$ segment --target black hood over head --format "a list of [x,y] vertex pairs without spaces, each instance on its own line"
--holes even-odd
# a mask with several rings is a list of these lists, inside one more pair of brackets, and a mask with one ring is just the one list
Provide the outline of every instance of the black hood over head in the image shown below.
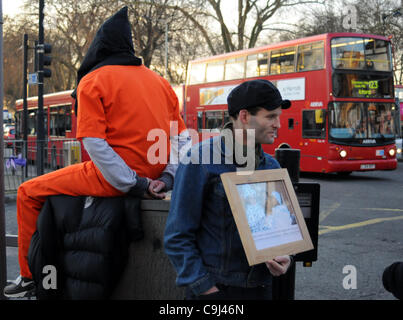
[[[97,32],[89,48],[77,73],[77,86],[83,77],[90,72],[103,66],[108,65],[133,65],[137,66],[142,64],[142,60],[135,56],[134,45],[133,47],[131,28],[128,18],[127,10],[127,6],[125,6],[103,23]],[[72,94],[73,98],[76,98],[76,88]],[[77,100],[75,107],[77,112]]]

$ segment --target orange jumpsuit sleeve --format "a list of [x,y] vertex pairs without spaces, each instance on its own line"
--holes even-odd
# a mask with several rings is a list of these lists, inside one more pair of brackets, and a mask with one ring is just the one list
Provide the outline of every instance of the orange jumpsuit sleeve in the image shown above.
[[91,137],[95,138],[106,139],[107,124],[105,116],[105,109],[102,100],[102,91],[96,83],[96,79],[84,79],[81,80],[77,90],[78,107],[77,122],[77,131],[76,138],[81,139],[85,137]]

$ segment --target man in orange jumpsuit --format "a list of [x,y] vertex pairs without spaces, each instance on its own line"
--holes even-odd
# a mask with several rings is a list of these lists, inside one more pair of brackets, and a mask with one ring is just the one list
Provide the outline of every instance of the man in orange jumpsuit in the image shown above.
[[[28,265],[27,257],[31,238],[36,229],[36,221],[47,196],[62,194],[74,196],[112,197],[127,194],[140,197],[147,195],[156,198],[163,198],[166,190],[172,188],[173,180],[177,165],[170,162],[151,164],[147,156],[148,151],[154,142],[147,139],[149,131],[157,128],[165,133],[167,150],[188,146],[190,141],[183,121],[180,116],[177,97],[168,82],[141,64],[141,60],[134,55],[131,31],[125,7],[105,22],[98,31],[90,47],[78,72],[77,103],[77,138],[82,140],[91,160],[64,168],[27,181],[19,187],[17,197],[17,212],[20,276],[16,281],[5,288],[3,293],[8,297],[23,297],[34,292],[34,285]],[[171,127],[174,122],[178,132],[174,140],[170,140]]]

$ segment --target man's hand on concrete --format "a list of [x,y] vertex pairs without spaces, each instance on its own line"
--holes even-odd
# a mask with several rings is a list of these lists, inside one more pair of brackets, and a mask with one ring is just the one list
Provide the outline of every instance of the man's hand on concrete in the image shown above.
[[157,180],[152,180],[149,184],[147,193],[154,199],[163,199],[166,197],[165,189],[165,184],[163,181]]

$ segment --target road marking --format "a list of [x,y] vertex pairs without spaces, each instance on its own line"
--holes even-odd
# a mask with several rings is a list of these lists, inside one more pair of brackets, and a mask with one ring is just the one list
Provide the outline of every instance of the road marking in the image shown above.
[[318,234],[320,235],[331,232],[343,230],[356,228],[374,224],[383,222],[388,221],[403,220],[403,215],[401,216],[394,217],[378,218],[372,219],[356,223],[338,226],[321,226],[319,227],[323,229],[321,230],[320,230]]
[[403,212],[403,209],[399,209],[385,208],[362,208],[359,210],[364,210],[379,211],[390,211],[399,212]]
[[336,202],[329,207],[329,208],[325,210],[320,212],[319,218],[319,222],[321,222],[334,211],[338,208],[340,207],[340,203]]

